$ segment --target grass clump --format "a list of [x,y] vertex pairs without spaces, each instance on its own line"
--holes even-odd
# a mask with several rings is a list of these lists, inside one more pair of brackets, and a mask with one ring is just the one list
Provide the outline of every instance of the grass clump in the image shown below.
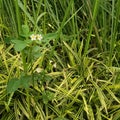
[[69,1],[55,0],[51,1],[47,0],[23,0],[25,1],[0,0],[0,77],[0,120],[20,120],[24,119],[29,120],[116,120],[120,119],[119,111],[120,113],[120,97],[119,88],[120,90],[119,74],[120,70],[119,65],[119,22],[120,8],[119,10],[120,3],[119,1],[97,0],[67,0]]

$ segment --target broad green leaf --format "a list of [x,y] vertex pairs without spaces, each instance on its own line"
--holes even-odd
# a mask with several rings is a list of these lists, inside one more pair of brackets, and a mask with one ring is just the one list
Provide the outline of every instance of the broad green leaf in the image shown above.
[[17,40],[12,40],[12,42],[16,45],[14,47],[16,51],[21,51],[28,45],[27,41]]
[[41,47],[36,45],[37,46],[33,46],[32,49],[34,58],[38,58],[42,55],[40,51],[41,51],[42,48]]
[[44,40],[51,40],[56,38],[57,37],[57,33],[49,33],[45,35],[44,35],[43,39],[44,37]]
[[32,77],[27,75],[25,76],[21,76],[20,80],[21,84],[22,87],[25,88],[29,88],[31,81]]
[[26,25],[22,25],[22,33],[24,36],[28,36],[29,34],[29,27]]
[[15,38],[7,37],[4,39],[4,41],[6,44],[10,44],[11,43],[11,39],[13,39]]
[[27,75],[25,76],[21,76],[21,77],[19,80],[18,78],[14,78],[10,80],[9,81],[7,85],[7,93],[11,93],[16,91],[17,89],[21,87],[24,88],[28,88],[32,82],[31,78],[32,77]]
[[18,44],[20,45],[16,44],[15,45],[14,47],[16,51],[22,51],[27,45],[23,43]]
[[11,93],[14,92],[20,87],[21,83],[19,79],[18,78],[14,78],[10,80],[9,81],[7,85],[7,93]]

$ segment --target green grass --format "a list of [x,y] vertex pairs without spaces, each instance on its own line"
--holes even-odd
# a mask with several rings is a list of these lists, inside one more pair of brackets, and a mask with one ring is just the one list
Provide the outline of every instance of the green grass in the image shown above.
[[[55,0],[51,1],[47,0],[22,0],[24,1],[16,0],[15,1],[9,0],[0,0],[0,67],[0,119],[3,120],[76,120],[120,120],[120,91],[120,74],[120,63],[119,58],[120,60],[119,25],[120,21],[119,17],[120,13],[120,1],[100,0],[67,0],[69,1],[61,0]],[[37,41],[30,41],[30,35],[33,34],[41,34],[43,38],[41,42]]]

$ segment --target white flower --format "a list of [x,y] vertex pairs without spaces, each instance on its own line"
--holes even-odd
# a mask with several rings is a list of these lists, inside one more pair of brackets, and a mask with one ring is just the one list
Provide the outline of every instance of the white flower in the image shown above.
[[54,61],[50,60],[48,61],[51,63]]
[[38,73],[39,73],[43,70],[40,68],[36,68],[35,72],[36,71]]
[[55,64],[54,62],[53,67],[56,68],[57,66],[56,62]]
[[42,36],[41,34],[32,34],[30,37],[33,42],[33,40],[37,40],[41,41],[43,37]]
[[36,36],[37,35],[33,34],[30,36],[31,40],[36,40]]
[[36,37],[37,40],[41,41],[42,39],[42,35],[41,34],[37,34]]

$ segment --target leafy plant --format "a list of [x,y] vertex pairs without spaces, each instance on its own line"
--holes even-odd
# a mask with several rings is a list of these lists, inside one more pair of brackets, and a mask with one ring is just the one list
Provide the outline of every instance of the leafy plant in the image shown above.
[[68,1],[56,0],[51,1],[45,0],[26,0],[22,1],[18,0],[14,1],[10,0],[0,0],[0,16],[1,14],[0,23],[0,72],[0,119],[3,120],[15,119],[19,120],[23,119],[34,120],[103,120],[116,120],[120,118],[119,114],[120,102],[120,95],[119,91],[120,87],[119,82],[120,77],[119,74],[120,70],[119,65],[119,27],[120,1],[96,0],[66,0]]

